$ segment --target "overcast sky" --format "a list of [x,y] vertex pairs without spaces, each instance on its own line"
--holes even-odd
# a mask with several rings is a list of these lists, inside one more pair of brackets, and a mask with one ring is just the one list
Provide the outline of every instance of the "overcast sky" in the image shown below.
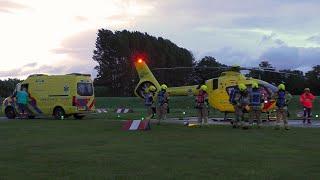
[[32,73],[62,74],[73,72],[78,72],[96,74],[93,69],[96,64],[92,59],[97,29],[104,28],[115,30],[136,30],[169,39],[178,45],[189,49],[194,55],[198,59],[206,55],[214,56],[219,61],[230,65],[235,64],[250,66],[256,66],[262,60],[267,60],[280,69],[285,68],[300,69],[306,71],[316,64],[320,64],[320,24],[319,17],[320,1],[315,0],[189,0],[71,0],[0,0],[0,50],[0,79],[16,77],[23,78]]

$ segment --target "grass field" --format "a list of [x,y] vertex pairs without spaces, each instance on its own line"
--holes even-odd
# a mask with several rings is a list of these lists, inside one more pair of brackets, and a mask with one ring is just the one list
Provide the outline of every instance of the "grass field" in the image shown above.
[[121,131],[121,122],[103,120],[81,121],[65,121],[34,120],[30,121],[13,121],[1,122],[0,127],[0,179],[51,179],[52,177],[62,179],[179,179],[320,179],[320,150],[320,131],[316,129],[307,129],[301,128],[288,131],[277,131],[270,128],[258,129],[247,131],[220,126],[192,129],[176,125],[170,125],[152,126],[152,130],[148,132],[133,132]]
[[[92,115],[81,121],[72,120],[66,121],[45,119],[31,120],[0,121],[0,179],[119,179],[266,179],[320,179],[320,142],[320,129],[302,128],[294,128],[289,131],[276,131],[271,128],[253,129],[246,131],[223,126],[190,129],[180,125],[166,124],[152,126],[152,130],[147,132],[129,132],[121,130],[122,122],[118,119],[133,119],[144,115],[144,109],[141,100],[134,98],[97,98],[97,107],[106,107],[112,109],[122,106],[133,108],[136,113],[124,115],[117,119],[116,113],[111,113],[96,115]],[[192,106],[193,99],[188,97],[178,97],[171,100],[171,116],[180,116],[182,111],[186,111],[188,116],[195,112]],[[212,112],[211,116],[219,116],[218,112]],[[293,110],[295,106],[291,105]]]

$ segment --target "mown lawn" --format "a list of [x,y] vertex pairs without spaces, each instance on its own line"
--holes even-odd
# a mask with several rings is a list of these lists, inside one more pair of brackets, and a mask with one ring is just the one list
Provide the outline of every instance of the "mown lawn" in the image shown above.
[[17,120],[0,122],[0,179],[104,179],[234,179],[320,179],[320,142],[320,133],[319,129],[295,128],[289,131],[277,131],[270,128],[245,130],[233,129],[223,126],[215,126],[204,128],[196,128],[192,129],[177,125],[169,124],[164,124],[160,126],[152,125],[152,130],[147,132],[129,132],[121,130],[121,122],[101,119],[95,120],[74,121],[42,120]]

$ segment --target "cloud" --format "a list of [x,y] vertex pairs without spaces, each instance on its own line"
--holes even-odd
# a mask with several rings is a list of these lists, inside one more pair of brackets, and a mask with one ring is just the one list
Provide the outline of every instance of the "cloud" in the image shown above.
[[60,62],[65,64],[66,67],[63,68],[65,72],[74,72],[89,73],[93,75],[94,77],[97,74],[94,68],[96,65],[92,58],[93,54],[93,51],[95,47],[96,34],[96,30],[90,30],[82,32],[81,32],[72,36],[67,38],[61,42],[60,47],[50,50],[55,54],[63,54],[67,56],[67,60]]
[[261,40],[259,44],[259,45],[263,45],[268,44],[282,46],[286,45],[286,43],[282,40],[279,38],[278,34],[277,34],[273,32],[272,33],[263,35]]
[[0,78],[5,78],[14,76],[15,77],[26,77],[32,74],[42,74],[40,73],[47,74],[58,74],[62,73],[63,69],[62,66],[51,66],[47,65],[37,66],[36,63],[29,63],[31,64],[22,65],[24,66],[20,67],[6,71],[0,71]]
[[28,68],[32,68],[37,66],[39,64],[35,62],[31,63],[30,63],[23,66],[23,67]]
[[12,13],[17,10],[27,9],[29,7],[22,4],[17,3],[12,1],[0,1],[0,14],[1,12],[8,13]]
[[204,54],[207,55],[212,56],[216,58],[217,60],[218,61],[227,65],[234,65],[236,64],[242,66],[250,66],[255,63],[256,63],[256,59],[249,54],[248,52],[237,50],[231,47],[225,47],[214,51],[210,53]]
[[51,53],[58,55],[63,55],[61,60],[56,61],[51,64],[46,64],[40,65],[34,62],[23,65],[14,69],[9,70],[5,71],[0,71],[0,78],[16,77],[23,78],[27,77],[31,74],[36,74],[40,73],[47,74],[59,74],[76,73],[80,73],[91,74],[94,78],[98,74],[94,68],[97,64],[93,61],[92,57],[95,44],[96,34],[96,30],[91,30],[78,33],[73,36],[69,37],[62,41],[60,47],[51,50]]
[[263,60],[267,60],[278,69],[288,69],[286,68],[295,69],[309,69],[314,66],[318,64],[319,64],[320,54],[320,48],[310,48],[296,47],[280,46],[282,47],[277,47],[271,48],[267,50],[263,53],[262,54],[259,59]]
[[315,35],[310,37],[306,39],[307,41],[315,43],[320,45],[320,33],[319,35]]
[[301,70],[305,72],[309,70],[314,66],[319,64],[320,54],[320,48],[309,48],[297,47],[281,46],[276,47],[272,47],[267,49],[258,56],[252,56],[249,52],[241,51],[231,47],[225,47],[211,52],[203,55],[209,55],[214,57],[220,62],[229,65],[237,64],[238,65],[248,67],[256,67],[260,62],[265,60],[270,62],[276,69],[294,69]]
[[79,22],[84,22],[90,20],[86,17],[82,16],[75,16],[74,19]]

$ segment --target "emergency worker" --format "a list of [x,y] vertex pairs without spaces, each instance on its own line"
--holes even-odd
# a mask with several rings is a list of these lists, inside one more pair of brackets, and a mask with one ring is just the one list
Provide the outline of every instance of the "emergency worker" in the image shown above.
[[262,127],[261,126],[261,110],[262,104],[264,101],[261,91],[260,91],[258,83],[254,82],[253,84],[252,82],[252,90],[250,93],[250,121],[249,119],[250,126],[253,126],[253,121],[256,120],[258,128]]
[[163,84],[162,83],[160,91],[158,92],[157,99],[157,107],[158,121],[158,125],[159,125],[161,120],[165,120],[166,119],[167,111],[168,111],[169,95],[166,91],[167,89],[167,85]]
[[306,122],[306,120],[308,124],[311,124],[311,111],[313,107],[313,102],[315,98],[315,96],[311,93],[309,88],[306,88],[305,87],[303,95],[302,93],[300,97],[300,102],[304,109],[304,115],[303,124],[307,123]]
[[145,106],[147,111],[147,115],[146,119],[150,119],[154,117],[155,100],[154,100],[156,89],[154,86],[151,86],[146,89],[146,93],[144,98]]
[[201,125],[207,125],[208,121],[208,95],[207,91],[208,87],[206,85],[202,85],[200,88],[198,95],[196,97],[196,108],[198,111],[198,123]]
[[242,83],[241,83],[238,85],[239,93],[236,94],[234,99],[236,108],[235,109],[235,113],[236,119],[235,117],[235,122],[233,125],[234,128],[237,128],[241,126],[243,129],[247,129],[248,127],[246,122],[245,121],[245,113],[248,113],[250,109],[249,105],[250,103],[249,93],[248,93],[246,85]]
[[[238,110],[237,108],[238,108],[236,100],[237,97],[238,99],[240,95],[240,91],[238,86],[235,86],[231,91],[229,94],[229,103],[233,105],[235,111],[235,115]],[[231,122],[231,123],[233,126],[233,128],[237,128],[238,126],[237,118],[235,118],[238,116],[235,116],[235,117]]]
[[27,105],[29,101],[29,94],[27,93],[27,89],[25,88],[23,88],[22,91],[18,91],[16,96],[17,98],[17,102],[19,110],[20,118],[27,116]]
[[274,97],[276,101],[276,119],[277,117],[276,125],[276,129],[280,129],[280,121],[283,120],[285,130],[289,130],[287,118],[288,107],[288,103],[291,99],[292,97],[290,93],[286,91],[285,86],[284,84],[280,84],[278,87],[278,91],[274,94]]

